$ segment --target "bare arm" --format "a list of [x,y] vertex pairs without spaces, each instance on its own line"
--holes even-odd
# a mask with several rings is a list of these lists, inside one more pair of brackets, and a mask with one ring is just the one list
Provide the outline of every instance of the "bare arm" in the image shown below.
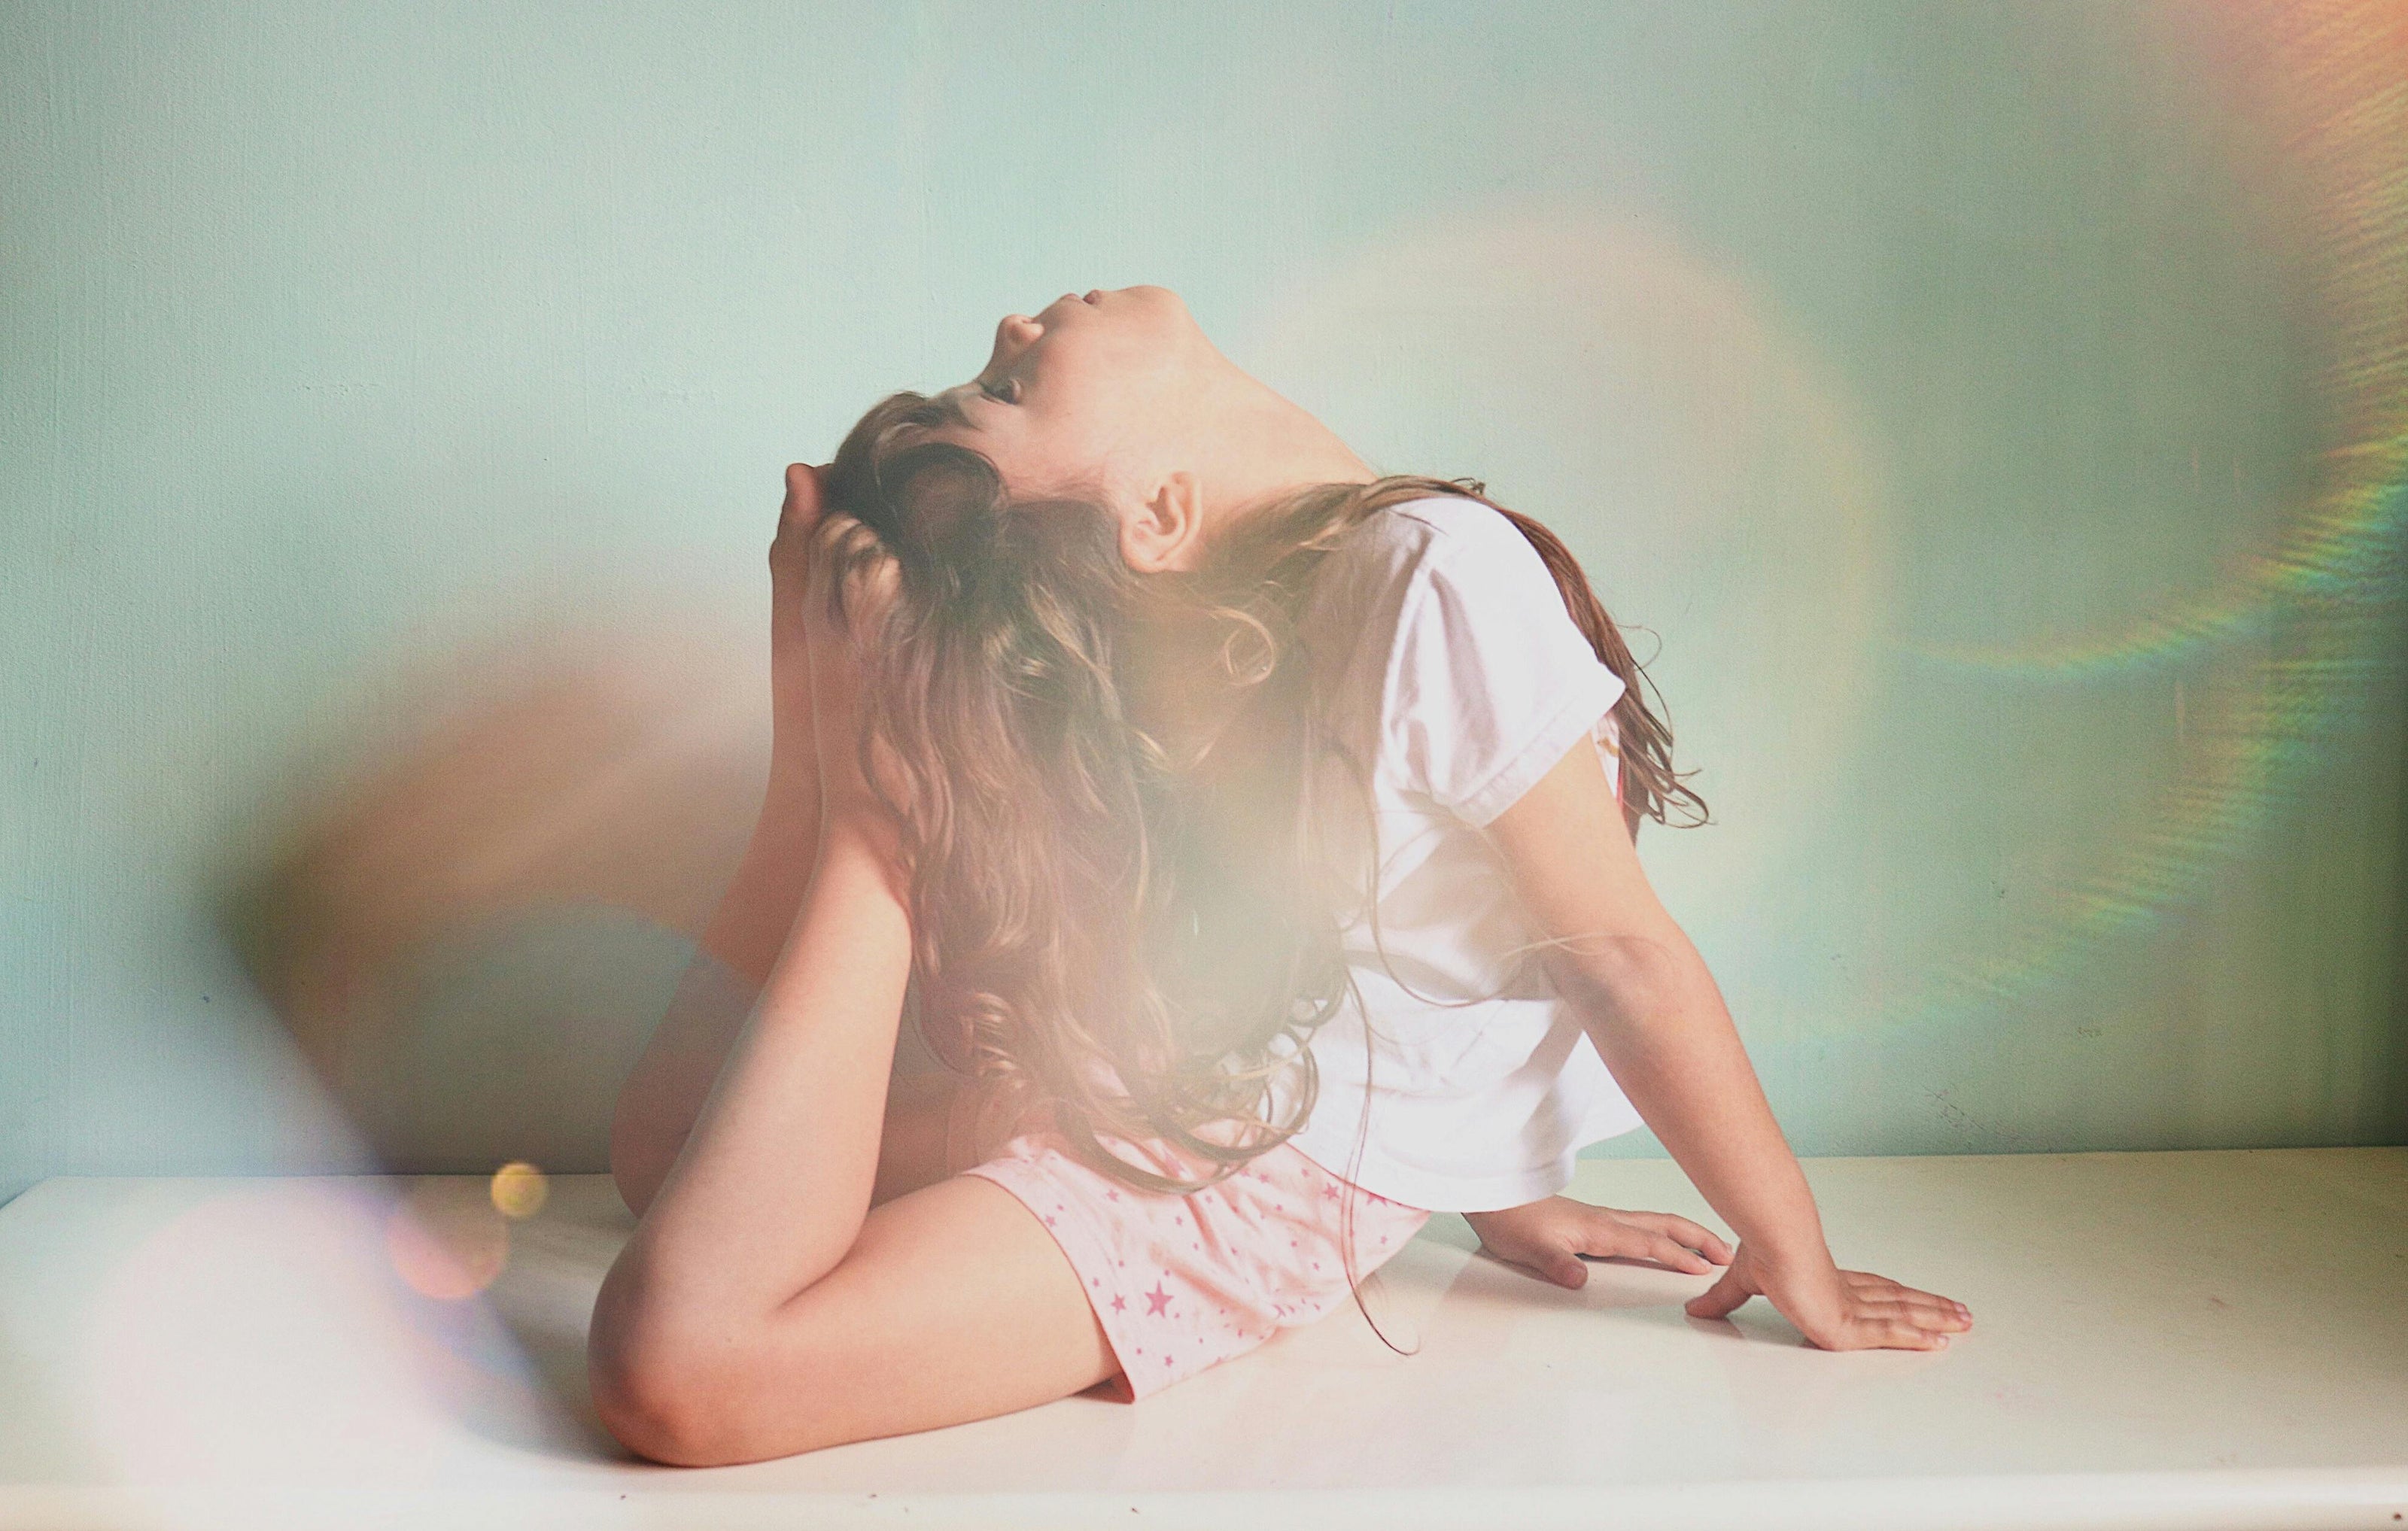
[[679,1154],[611,1273],[623,1297],[657,1311],[695,1314],[768,1311],[824,1276],[853,1244],[872,1200],[889,1074],[910,959],[909,925],[887,837],[850,824],[826,835],[792,937]]
[[808,528],[819,512],[817,480],[810,469],[798,465],[788,470],[785,500],[770,556],[773,735],[769,782],[760,815],[739,866],[700,939],[700,950],[620,1095],[610,1132],[610,1166],[624,1200],[638,1213],[644,1211],[672,1166],[796,920],[818,857],[822,804],[811,713],[810,672],[802,606]]
[[1937,1348],[1971,1323],[1960,1305],[1866,1273],[1841,1271],[1832,1260],[1807,1181],[1774,1118],[1721,995],[1702,959],[1648,885],[1609,782],[1593,749],[1584,740],[1488,828],[1526,910],[1552,946],[1548,968],[1622,1088],[1705,1198],[1741,1237],[1738,1253],[1714,1287],[1688,1306],[1696,1317],[1722,1317],[1755,1295],[1764,1295],[1815,1344],[1826,1348]]
[[[816,578],[796,604],[809,627],[821,813],[814,858],[798,913],[688,1133],[602,1288],[595,1320],[626,1359],[656,1347],[670,1352],[710,1352],[736,1317],[770,1314],[832,1270],[854,1244],[872,1202],[893,1056],[911,955],[906,884],[895,823],[862,781],[855,751],[857,671],[850,635],[824,623],[825,600]],[[815,504],[791,518],[805,537],[824,539]],[[859,612],[882,603],[868,592],[850,603]]]

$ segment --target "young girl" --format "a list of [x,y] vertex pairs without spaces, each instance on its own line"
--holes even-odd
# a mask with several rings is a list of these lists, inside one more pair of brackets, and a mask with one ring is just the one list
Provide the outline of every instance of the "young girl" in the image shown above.
[[[824,470],[795,465],[772,553],[775,754],[764,814],[683,992],[626,1087],[612,1136],[613,1171],[639,1223],[602,1288],[592,1329],[592,1379],[602,1419],[634,1451],[671,1464],[732,1463],[976,1419],[1096,1387],[1136,1399],[1334,1309],[1438,1209],[1466,1213],[1490,1253],[1575,1287],[1586,1255],[1633,1257],[1718,1279],[1687,1310],[1713,1319],[1763,1295],[1817,1347],[1937,1349],[1971,1321],[1960,1304],[1833,1264],[1813,1203],[1705,966],[1647,885],[1633,850],[1640,819],[1703,807],[1678,780],[1626,648],[1561,544],[1464,484],[1377,476],[1325,426],[1222,358],[1171,292],[1137,288],[1071,296],[1001,323],[990,361],[969,384],[874,408]],[[1736,1249],[1686,1220],[1560,1198],[1580,1147],[1645,1121],[1741,1239]],[[908,988],[939,1074],[895,1069]]]

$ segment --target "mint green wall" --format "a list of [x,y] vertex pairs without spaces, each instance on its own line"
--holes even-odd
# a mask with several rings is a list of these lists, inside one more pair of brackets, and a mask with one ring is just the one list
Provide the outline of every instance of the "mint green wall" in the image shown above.
[[[1469,474],[1564,530],[1642,640],[1720,825],[1643,842],[1666,895],[1717,966],[1792,1136],[1810,1152],[1939,1152],[2398,1140],[2404,1128],[2398,986],[2399,607],[2369,586],[2345,613],[2251,601],[2248,558],[2295,534],[2346,430],[2332,379],[2351,363],[2316,240],[2330,217],[2258,107],[2265,67],[2233,12],[2053,7],[1260,6],[131,6],[22,3],[0,18],[0,1196],[49,1173],[280,1170],[365,1162],[232,956],[216,903],[322,762],[404,730],[394,676],[457,643],[651,608],[752,620],[781,465],[826,451],[878,393],[966,377],[998,316],[1089,285],[1171,284],[1230,350],[1391,468]],[[549,910],[504,954],[461,957],[416,1088],[453,1104],[407,1156],[466,1165],[514,1151],[589,1167],[608,1079],[676,964],[675,939],[605,911]],[[576,1081],[516,1089],[548,1052],[508,1033],[552,1000],[509,997],[571,969],[595,1029]]]

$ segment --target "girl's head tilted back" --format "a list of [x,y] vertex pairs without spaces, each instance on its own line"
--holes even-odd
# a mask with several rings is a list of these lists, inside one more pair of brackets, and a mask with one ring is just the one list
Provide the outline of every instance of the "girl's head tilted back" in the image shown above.
[[[1167,289],[1135,288],[1072,297],[1001,322],[988,364],[967,385],[882,400],[850,431],[822,485],[827,509],[863,522],[898,569],[901,590],[871,663],[867,748],[882,756],[910,855],[920,1023],[940,1057],[1010,1084],[1006,1101],[1048,1103],[1069,1142],[1099,1167],[1155,1189],[1178,1189],[1109,1153],[1097,1137],[1160,1138],[1224,1166],[1241,1163],[1300,1126],[1314,1096],[1307,1034],[1333,1012],[1346,991],[1337,908],[1345,883],[1315,851],[1318,805],[1307,800],[1320,742],[1296,626],[1318,563],[1351,528],[1386,507],[1435,494],[1485,499],[1474,483],[1376,475],[1322,423],[1227,362]],[[1631,819],[1703,806],[1670,773],[1669,735],[1641,697],[1638,668],[1568,551],[1538,523],[1505,510],[1544,559],[1576,623],[1627,688],[1615,708]],[[1297,1070],[1285,1120],[1269,1120],[1270,1082],[1282,1069]]]
[[1035,315],[1009,315],[998,325],[990,358],[973,379],[929,397],[906,427],[916,439],[952,442],[986,459],[1015,503],[1078,501],[1109,509],[1118,524],[1124,562],[1141,574],[1193,568],[1211,537],[1250,508],[1299,487],[1335,481],[1368,482],[1377,476],[1322,423],[1233,365],[1211,343],[1177,294],[1157,286],[1060,297]]

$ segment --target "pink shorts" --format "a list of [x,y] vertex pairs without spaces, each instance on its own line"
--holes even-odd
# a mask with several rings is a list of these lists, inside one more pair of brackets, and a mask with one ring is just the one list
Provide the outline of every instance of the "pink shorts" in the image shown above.
[[[1102,1391],[1131,1402],[1258,1346],[1282,1328],[1310,1324],[1350,1299],[1350,1282],[1340,1241],[1341,1215],[1351,1215],[1355,1279],[1366,1277],[1402,1249],[1431,1215],[1354,1186],[1288,1145],[1273,1148],[1216,1185],[1182,1196],[1141,1192],[1079,1162],[1051,1128],[1021,1133],[967,1172],[1003,1186],[1041,1220],[1070,1261],[1123,1370]],[[1200,1167],[1158,1140],[1138,1145],[1111,1141],[1115,1152],[1163,1173],[1197,1180]]]

